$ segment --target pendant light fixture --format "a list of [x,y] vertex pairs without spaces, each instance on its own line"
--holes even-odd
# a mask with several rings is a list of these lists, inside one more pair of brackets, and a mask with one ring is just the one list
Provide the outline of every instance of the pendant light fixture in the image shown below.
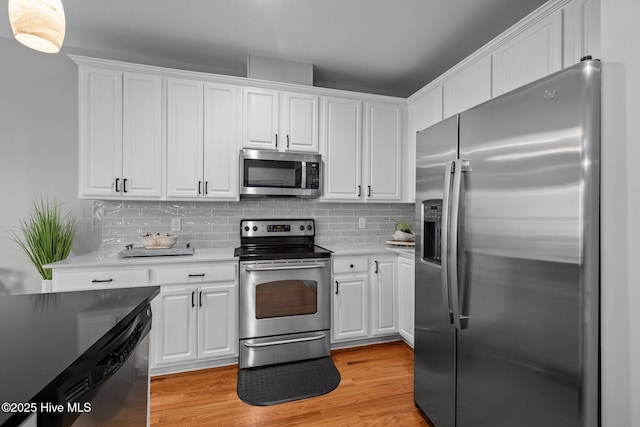
[[65,34],[65,17],[63,7],[60,0],[9,0],[8,5],[8,13],[11,26],[15,39],[21,43],[35,50],[48,53],[55,53],[59,52],[63,42]]

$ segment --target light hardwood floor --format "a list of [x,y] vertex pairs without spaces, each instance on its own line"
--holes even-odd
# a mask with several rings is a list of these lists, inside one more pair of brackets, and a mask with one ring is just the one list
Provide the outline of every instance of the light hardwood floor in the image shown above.
[[341,375],[341,381],[336,390],[323,396],[272,406],[262,407],[247,405],[237,397],[236,390],[237,365],[186,373],[155,377],[151,381],[151,426],[257,426],[264,427],[287,426],[324,426],[328,427],[349,426],[429,426],[415,407],[413,401],[413,350],[401,341],[371,346],[332,351],[332,358]]

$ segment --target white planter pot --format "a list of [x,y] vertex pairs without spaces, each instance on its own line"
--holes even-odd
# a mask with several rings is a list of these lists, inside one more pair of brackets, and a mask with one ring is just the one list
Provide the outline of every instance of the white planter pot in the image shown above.
[[48,293],[52,292],[52,280],[48,280],[44,279],[41,282],[41,292],[44,293]]
[[413,234],[406,233],[402,231],[398,230],[393,233],[392,238],[393,240],[398,241],[413,241],[415,237]]

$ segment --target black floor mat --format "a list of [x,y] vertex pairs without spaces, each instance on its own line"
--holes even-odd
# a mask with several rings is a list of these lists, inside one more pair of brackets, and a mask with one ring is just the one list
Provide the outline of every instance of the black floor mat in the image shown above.
[[330,392],[336,388],[340,381],[340,375],[330,356],[322,358],[256,368],[238,370],[237,393],[240,399],[246,403],[258,406],[268,406],[322,395]]

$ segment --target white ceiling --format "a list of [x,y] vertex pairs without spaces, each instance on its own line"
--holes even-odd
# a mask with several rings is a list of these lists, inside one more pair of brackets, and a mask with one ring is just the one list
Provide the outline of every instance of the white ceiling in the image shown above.
[[[545,2],[546,0],[115,0],[63,0],[67,24],[65,47],[116,53],[148,63],[145,59],[153,58],[154,62],[168,62],[194,65],[191,69],[203,68],[222,74],[246,76],[246,55],[251,54],[286,59],[314,64],[315,85],[399,96],[409,96]],[[11,38],[6,8],[0,8],[0,36]]]

